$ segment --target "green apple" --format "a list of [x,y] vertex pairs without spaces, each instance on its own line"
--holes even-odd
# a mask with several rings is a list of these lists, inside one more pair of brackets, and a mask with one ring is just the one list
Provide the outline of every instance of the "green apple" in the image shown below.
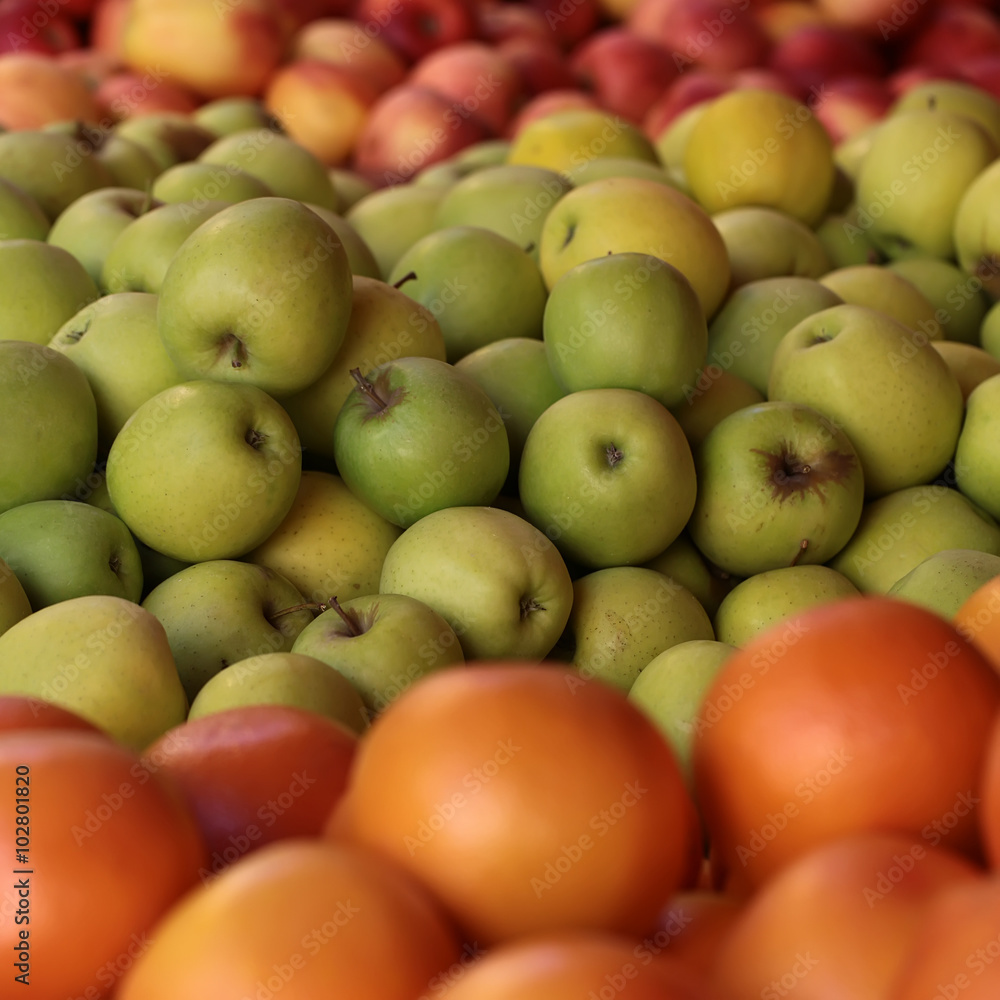
[[834,148],[834,160],[836,169],[844,174],[847,178],[856,183],[857,177],[865,157],[870,149],[876,133],[881,124],[881,119],[874,123],[842,139]]
[[482,168],[479,164],[462,164],[451,158],[428,165],[419,170],[409,182],[417,186],[424,186],[449,187]]
[[38,130],[0,131],[0,177],[16,185],[35,201],[51,222],[78,197],[102,187],[112,186],[113,180],[108,170],[94,155],[82,155],[71,136]]
[[1000,101],[982,89],[966,82],[947,79],[931,79],[918,82],[901,94],[890,108],[888,114],[890,116],[916,110],[935,110],[957,113],[975,121],[992,139],[1000,148]]
[[1000,421],[1000,375],[993,375],[978,385],[970,394],[966,403],[965,417],[954,456],[955,484],[962,493],[994,517],[1000,519]]
[[381,271],[373,253],[352,225],[342,215],[317,205],[307,203],[306,207],[313,211],[331,227],[344,247],[351,273],[355,276],[362,276],[377,279],[381,279]]
[[539,258],[545,282],[550,289],[568,270],[587,260],[628,251],[651,254],[665,260],[682,272],[693,286],[707,320],[712,317],[728,290],[731,270],[724,240],[706,212],[688,197],[669,186],[645,179],[624,177],[591,182],[568,193],[553,206],[543,224]]
[[338,196],[338,212],[344,213],[363,197],[371,193],[375,190],[372,184],[355,171],[342,167],[329,167],[328,174]]
[[386,520],[357,498],[337,475],[319,470],[305,470],[292,506],[285,518],[264,542],[245,556],[247,561],[266,566],[285,577],[309,600],[320,603],[335,597],[342,601],[377,593],[382,566],[386,553],[401,532],[400,528]]
[[980,283],[966,274],[951,261],[932,257],[913,257],[894,261],[886,265],[889,270],[905,278],[918,288],[935,308],[935,318],[941,326],[946,340],[977,345],[980,327],[991,302],[983,291]]
[[861,264],[872,264],[884,261],[884,256],[871,240],[868,229],[860,225],[859,210],[856,204],[852,204],[842,212],[829,214],[814,230],[826,252],[833,269]]
[[666,549],[642,565],[654,569],[674,579],[692,592],[706,610],[710,617],[714,616],[723,598],[740,580],[710,564],[692,541],[686,528]]
[[954,215],[954,235],[955,257],[961,269],[979,281],[993,300],[1000,298],[1000,268],[997,263],[1000,253],[1000,158],[982,170],[966,187]]
[[859,595],[859,590],[846,576],[828,566],[800,564],[782,567],[755,574],[737,584],[722,601],[713,619],[716,634],[719,640],[742,648],[758,634],[799,612],[846,597]]
[[575,188],[589,183],[609,177],[637,177],[672,186],[680,190],[684,190],[662,165],[635,158],[625,157],[599,157],[590,160],[571,172],[570,177]]
[[67,250],[41,241],[29,239],[0,240],[0,340],[30,341],[45,346],[62,325],[86,305],[99,297],[98,288],[81,263]]
[[860,459],[846,433],[809,405],[778,401],[770,401],[739,410],[719,422],[706,438],[696,455],[698,495],[688,527],[694,543],[710,562],[733,575],[744,577],[789,565],[825,563],[849,541],[860,519],[864,498],[864,482]]
[[283,397],[282,402],[297,428],[303,446],[309,453],[333,459],[333,429],[344,402],[356,383],[350,373],[355,367],[366,373],[381,365],[403,356],[422,356],[444,361],[446,354],[444,338],[435,315],[401,291],[381,280],[354,274],[350,316],[341,346],[332,362],[318,378],[299,392]]
[[912,281],[885,265],[869,264],[850,266],[829,271],[819,279],[820,283],[838,295],[844,303],[876,310],[900,322],[927,340],[943,340],[944,333],[934,305]]
[[351,491],[385,520],[405,528],[430,513],[444,507],[489,504],[496,498],[507,476],[510,461],[509,446],[502,416],[483,389],[473,380],[450,364],[433,358],[403,357],[364,373],[355,368],[356,385],[346,399],[334,428],[334,455],[338,471]]
[[874,497],[933,479],[953,457],[964,412],[961,388],[942,357],[930,345],[925,334],[917,333],[881,312],[861,306],[845,304],[822,310],[790,329],[774,354],[769,384],[768,399],[796,402],[815,407],[846,433],[861,460],[867,496]]
[[22,585],[15,573],[4,560],[0,557],[0,636],[14,624],[32,613],[32,608]]
[[387,278],[404,252],[421,238],[433,231],[436,211],[448,188],[441,186],[429,186],[404,184],[376,190],[361,198],[346,211],[344,216],[370,248],[379,266],[381,277]]
[[381,574],[380,594],[405,594],[429,605],[448,622],[459,638],[466,661],[501,659],[543,660],[554,646],[568,621],[574,590],[567,566],[551,541],[522,517],[501,508],[472,506],[446,508],[427,515],[405,530],[388,551]]
[[545,344],[538,339],[509,337],[488,344],[466,355],[455,364],[456,369],[471,377],[488,395],[503,419],[510,449],[510,467],[508,478],[516,487],[516,476],[527,435],[541,413],[566,393],[553,374],[547,360]]
[[657,156],[652,144],[637,126],[604,110],[584,108],[559,111],[533,120],[518,131],[511,144],[507,157],[509,164],[537,166],[560,173],[570,179],[592,160],[600,157],[631,158],[657,164]]
[[951,621],[967,598],[982,585],[1000,575],[1000,555],[969,549],[946,549],[932,554],[894,583],[886,593],[930,609]]
[[422,601],[402,594],[371,594],[342,602],[324,611],[300,632],[291,651],[315,657],[345,676],[360,693],[366,709],[373,714],[380,713],[401,693],[422,677],[436,670],[465,663],[458,636],[444,618]]
[[806,105],[777,91],[740,87],[714,98],[692,127],[684,152],[684,173],[695,200],[711,214],[743,205],[765,206],[783,211],[811,227],[821,222],[828,208],[836,177],[832,142],[825,128]]
[[68,357],[48,347],[29,342],[9,340],[0,342],[0,427],[5,428],[0,443],[0,512],[34,500],[58,498],[72,491],[92,473],[98,450],[98,425],[95,398],[85,375]]
[[685,398],[671,408],[671,412],[677,420],[685,434],[693,452],[697,451],[711,430],[728,415],[749,406],[765,402],[766,396],[744,379],[714,365],[699,370],[693,384],[685,386]]
[[113,132],[138,144],[151,155],[161,172],[178,163],[193,160],[217,140],[216,134],[204,127],[187,114],[173,111],[162,111],[148,114],[130,116],[115,124]]
[[273,196],[274,192],[265,182],[239,168],[228,168],[198,161],[189,161],[176,164],[160,173],[152,184],[151,194],[162,203],[193,202],[215,200],[233,204],[253,198]]
[[984,317],[979,332],[979,341],[983,348],[995,358],[1000,359],[1000,300],[991,306]]
[[559,651],[571,661],[584,678],[596,678],[627,693],[644,667],[657,655],[680,642],[715,638],[710,618],[696,597],[677,581],[655,570],[638,566],[611,566],[594,571],[576,579],[573,585],[573,604],[565,632],[559,643]]
[[887,593],[895,583],[931,555],[947,549],[963,548],[1000,556],[1000,528],[992,517],[957,490],[941,485],[921,485],[901,489],[867,502],[854,537],[828,565],[847,576],[863,593]]
[[512,241],[488,229],[474,226],[455,226],[434,231],[421,238],[403,253],[392,269],[388,281],[431,311],[438,320],[445,340],[447,360],[453,363],[477,348],[506,337],[541,337],[547,290],[538,265],[529,253]]
[[983,349],[972,344],[947,340],[931,342],[933,347],[944,359],[959,383],[965,400],[980,383],[993,376],[1000,374],[1000,359],[995,358]]
[[189,115],[195,123],[221,136],[266,127],[280,132],[280,125],[260,99],[250,96],[238,95],[230,97],[216,98],[202,105]]
[[111,594],[77,597],[33,612],[0,635],[0,693],[34,696],[77,713],[137,753],[185,719],[188,704],[162,624],[139,605]]
[[732,289],[767,278],[794,276],[817,279],[834,267],[825,248],[813,229],[786,212],[764,206],[746,205],[714,213],[712,220],[722,236],[730,260]]
[[664,550],[681,533],[694,508],[696,489],[695,468],[690,446],[678,422],[664,406],[650,396],[636,390],[610,388],[575,391],[557,401],[538,417],[526,439],[519,470],[519,494],[528,520],[552,539],[565,557],[584,566],[598,568],[645,562]]
[[198,205],[187,202],[161,205],[139,216],[122,231],[108,250],[98,284],[103,293],[136,292],[159,293],[169,264],[181,245],[191,233],[212,216],[228,206],[224,201],[210,201]]
[[766,396],[773,354],[784,336],[792,327],[807,317],[843,302],[839,295],[813,279],[793,276],[780,276],[747,283],[733,290],[709,325],[707,359],[709,365],[744,379]]
[[627,252],[612,254],[586,261],[565,272],[552,286],[543,314],[543,339],[550,369],[560,384],[569,392],[587,389],[616,388],[633,389],[648,394],[668,408],[680,403],[705,360],[708,337],[705,315],[691,283],[680,270],[655,255]]
[[135,411],[112,443],[107,462],[107,483],[113,506],[138,539],[162,554],[188,562],[236,558],[256,548],[281,523],[294,501],[301,474],[301,453],[297,435],[289,417],[274,399],[255,386],[200,380],[182,383],[158,393]]
[[159,335],[157,321],[157,295],[139,292],[109,293],[83,308],[57,331],[48,345],[72,360],[85,374],[95,396],[101,453],[106,454],[112,442],[127,420],[138,407],[158,393],[181,381],[181,377],[167,352]]
[[135,219],[160,203],[150,197],[149,193],[123,187],[107,187],[83,195],[66,208],[55,220],[47,237],[47,243],[67,250],[81,263],[96,285],[100,280],[105,258],[117,236]]
[[142,593],[143,580],[140,556],[130,532],[121,519],[96,506],[74,500],[37,500],[0,513],[0,555],[17,575],[34,611],[70,598],[98,594],[110,594],[138,603]]
[[434,220],[434,229],[442,229],[455,226],[477,226],[491,230],[520,246],[537,260],[543,223],[548,210],[574,186],[556,171],[529,165],[503,164],[480,169],[457,182],[446,192],[438,204]]
[[333,230],[302,203],[285,197],[262,197],[229,206],[213,215],[186,239],[170,262],[159,293],[158,328],[165,347],[184,379],[210,378],[231,383],[256,386],[277,397],[299,391],[319,377],[334,358],[345,336],[351,305],[352,278],[345,250]]
[[220,559],[196,563],[176,573],[155,587],[143,600],[142,607],[164,626],[180,679],[190,702],[206,682],[226,666],[257,654],[290,651],[296,637],[314,617],[298,590],[280,575],[267,568],[236,560]]
[[339,204],[335,189],[324,164],[311,152],[288,137],[267,126],[239,131],[220,137],[197,156],[200,162],[242,169],[267,184],[277,196],[320,205],[337,212]]
[[495,138],[477,141],[460,150],[451,157],[451,161],[464,166],[468,165],[480,168],[486,168],[503,164],[507,161],[511,145],[510,139]]
[[95,143],[94,157],[104,165],[110,175],[113,186],[130,188],[148,193],[161,171],[161,167],[151,152],[140,144],[114,131],[108,131],[101,134],[99,141]]
[[640,708],[654,723],[673,749],[689,791],[695,792],[692,764],[692,735],[697,714],[706,693],[720,668],[736,648],[724,642],[712,639],[691,639],[669,647],[652,659],[639,673],[628,692],[628,700]]
[[289,705],[316,712],[346,726],[359,735],[368,727],[368,712],[358,690],[344,675],[321,660],[305,654],[287,651],[262,653],[240,660],[225,667],[207,681],[192,701],[188,714],[188,720],[246,705]]
[[14,183],[0,175],[0,240],[23,238],[44,241],[51,226],[50,220],[33,197]]
[[690,194],[690,190],[684,170],[684,159],[687,143],[695,124],[708,108],[711,102],[707,99],[699,101],[686,108],[673,118],[667,126],[661,130],[654,140],[654,148],[661,163],[680,189]]

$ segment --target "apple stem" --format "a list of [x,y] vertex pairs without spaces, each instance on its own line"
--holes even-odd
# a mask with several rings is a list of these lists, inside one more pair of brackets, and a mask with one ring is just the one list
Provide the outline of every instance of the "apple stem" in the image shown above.
[[384,410],[388,403],[380,397],[373,383],[364,376],[359,368],[352,368],[350,373],[360,390],[377,406],[379,410]]
[[409,281],[418,279],[415,271],[410,271],[399,279],[393,286],[395,289],[399,289],[403,285]]
[[306,602],[276,611],[267,616],[268,620],[272,622],[275,619],[287,615],[306,610],[321,613],[329,609],[329,604],[313,602]]
[[333,609],[343,621],[347,627],[351,636],[353,637],[361,635],[363,631],[358,625],[356,618],[348,611],[344,610],[335,597],[331,597],[328,603],[328,609]]
[[791,566],[795,566],[806,551],[809,543],[807,539],[802,539],[799,549],[789,565]]

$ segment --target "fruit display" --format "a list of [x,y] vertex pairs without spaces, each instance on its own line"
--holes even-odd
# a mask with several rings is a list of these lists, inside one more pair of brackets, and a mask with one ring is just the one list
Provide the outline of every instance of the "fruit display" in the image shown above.
[[2,1000],[778,1000],[996,1000],[1000,992],[1000,14],[995,0],[0,0],[0,772],[5,783]]

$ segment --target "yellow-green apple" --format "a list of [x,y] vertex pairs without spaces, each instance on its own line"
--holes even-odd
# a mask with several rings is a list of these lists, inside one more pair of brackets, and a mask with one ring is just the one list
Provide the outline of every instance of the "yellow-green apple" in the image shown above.
[[840,296],[815,280],[803,277],[786,276],[761,279],[733,289],[709,326],[707,356],[710,365],[744,379],[766,396],[773,355],[785,334],[796,324],[812,314],[842,303]]
[[386,520],[405,528],[430,513],[445,507],[490,504],[497,496],[509,472],[509,447],[502,416],[483,389],[474,380],[446,362],[431,358],[402,357],[364,373],[355,368],[352,373],[357,384],[346,399],[334,426],[334,456],[338,471],[351,491]]
[[566,558],[590,568],[642,563],[660,553],[681,533],[694,508],[696,488],[694,459],[683,431],[668,409],[652,397],[635,389],[585,389],[563,396],[539,416],[529,432],[521,458],[518,481],[520,498],[528,520],[552,539]]
[[[553,83],[547,76],[540,90],[525,65],[521,64],[521,73],[528,81],[529,90],[535,90],[535,96],[529,98],[517,113],[507,131],[513,150],[516,138],[532,123],[566,111],[602,111],[595,98],[576,87],[569,70],[558,50],[553,51],[551,42],[544,48],[555,61],[559,78]],[[508,57],[517,61],[518,53],[513,43],[503,43],[503,50]],[[557,165],[565,163],[568,157],[564,155],[554,157]],[[530,162],[526,165],[546,166],[545,162],[539,163]],[[576,166],[583,165],[582,155],[576,162]],[[642,158],[651,163],[648,154],[642,154]],[[527,44],[519,41],[518,46]],[[641,149],[641,142],[636,146]]]
[[318,470],[304,470],[293,505],[284,519],[264,542],[244,557],[247,561],[270,568],[288,580],[311,602],[322,603],[334,597],[342,601],[377,593],[383,561],[389,548],[401,532],[400,528],[379,515],[352,493],[338,475]]
[[672,578],[646,567],[621,565],[602,568],[578,577],[573,583],[573,605],[565,631],[557,647],[557,656],[570,660],[584,678],[596,678],[627,693],[644,667],[658,654],[679,643],[697,639],[710,640],[715,638],[710,618],[693,594]]
[[315,154],[274,128],[261,127],[235,132],[219,137],[196,157],[201,162],[227,167],[239,168],[251,174],[269,186],[275,195],[323,206],[337,212],[339,202],[326,166]]
[[81,262],[69,251],[46,242],[30,239],[0,240],[0,340],[28,341],[44,345],[48,343],[62,325],[86,305],[99,297],[98,288]]
[[187,718],[192,719],[246,705],[270,704],[289,705],[317,712],[345,725],[359,735],[368,725],[368,714],[359,692],[344,675],[313,656],[289,651],[260,653],[237,661],[223,668],[206,682],[192,701]]
[[792,276],[818,279],[833,267],[825,248],[813,229],[784,211],[763,206],[747,205],[717,212],[711,217],[725,244],[730,262],[732,289],[767,278]]
[[994,375],[979,384],[969,395],[966,405],[965,417],[954,456],[955,484],[962,493],[994,517],[1000,519],[1000,455],[997,448],[998,435],[1000,435],[1000,375]]
[[863,593],[885,593],[900,579],[931,555],[947,549],[962,548],[1000,555],[1000,528],[992,517],[957,490],[943,485],[936,484],[906,487],[867,502],[854,537],[828,565],[847,576]]
[[978,344],[979,330],[991,302],[983,291],[979,279],[969,277],[954,262],[935,257],[914,257],[891,261],[885,265],[888,269],[910,281],[935,306],[935,318],[941,326],[945,340],[973,345]]
[[592,159],[573,173],[573,186],[578,187],[591,182],[609,177],[639,177],[675,187],[679,190],[684,190],[663,166],[638,159],[608,156]]
[[572,180],[574,173],[592,159],[604,156],[636,158],[657,164],[657,156],[650,141],[639,128],[619,116],[598,108],[572,108],[544,115],[520,126],[514,135],[508,158],[509,163],[542,167],[563,174]]
[[434,222],[435,229],[464,225],[489,229],[519,245],[537,259],[544,220],[552,206],[573,187],[562,175],[545,168],[525,165],[503,164],[477,170],[452,185],[437,204]]
[[230,559],[210,559],[187,567],[162,582],[145,597],[141,606],[164,626],[180,679],[190,702],[206,682],[226,666],[253,655],[268,652],[290,651],[295,638],[314,617],[298,590],[284,578],[268,568]]
[[366,33],[379,34],[383,40],[412,64],[434,50],[452,45],[474,36],[476,28],[475,5],[467,0],[361,0],[353,8],[352,15]]
[[138,143],[113,130],[101,133],[102,139],[95,147],[95,156],[107,169],[115,186],[134,188],[144,192],[150,189],[162,169],[150,151]]
[[98,449],[98,428],[96,403],[86,376],[69,358],[51,348],[30,342],[9,340],[0,342],[0,425],[6,429],[0,443],[0,512],[34,500],[54,499],[70,492],[92,472]]
[[373,253],[352,224],[341,215],[321,206],[305,203],[308,207],[330,226],[340,241],[344,249],[352,275],[376,279],[381,279],[381,271]]
[[448,159],[462,148],[495,135],[489,126],[475,114],[463,114],[454,108],[450,99],[425,87],[404,83],[382,94],[373,105],[356,144],[353,161],[354,169],[379,188],[407,182],[423,168]]
[[154,71],[186,86],[206,98],[258,94],[283,59],[288,33],[275,5],[266,0],[242,0],[235,4],[220,4],[213,8],[198,0],[132,0],[125,22],[122,40],[124,62],[132,68],[145,73]]
[[692,383],[685,385],[684,398],[670,408],[685,434],[693,452],[697,451],[712,428],[728,415],[739,410],[765,401],[765,395],[744,379],[715,365],[710,365],[700,369]]
[[713,619],[717,639],[741,648],[758,634],[800,612],[813,607],[849,596],[858,596],[859,590],[846,576],[826,565],[816,564],[799,564],[792,566],[784,566],[755,574],[737,584],[723,599]]
[[235,558],[255,549],[281,523],[295,499],[301,472],[301,451],[291,419],[274,399],[256,386],[200,380],[178,384],[155,395],[135,411],[112,443],[107,462],[107,483],[112,504],[137,538],[162,554],[188,562]]
[[944,333],[934,305],[913,281],[881,264],[858,264],[831,270],[819,278],[820,283],[838,295],[844,303],[866,307],[880,312],[898,321],[928,341],[943,339]]
[[940,78],[930,78],[916,83],[900,94],[889,110],[889,115],[918,110],[938,110],[956,113],[971,119],[987,132],[996,145],[1000,148],[1000,101],[982,89],[964,80]]
[[724,571],[710,564],[692,541],[686,528],[666,549],[642,565],[657,570],[676,580],[693,593],[711,617],[716,611],[723,597],[740,581]]
[[23,238],[44,241],[52,224],[34,198],[12,181],[0,176],[0,240]]
[[239,168],[227,168],[198,161],[186,161],[167,168],[156,177],[151,188],[151,195],[161,203],[194,202],[207,200],[220,201],[231,204],[259,197],[274,196],[271,188],[258,178]]
[[[0,128],[15,131],[38,129],[51,122],[79,119],[95,122],[101,118],[101,109],[91,89],[82,78],[47,54],[31,52],[7,51],[0,60]],[[45,16],[44,12],[36,11],[35,16]]]
[[501,339],[477,349],[456,362],[455,367],[473,379],[486,392],[503,418],[510,450],[510,466],[507,484],[516,488],[518,469],[527,435],[541,413],[566,393],[556,380],[549,366],[544,343],[534,338],[510,337]]
[[473,167],[477,169],[505,165],[510,148],[510,140],[503,138],[493,138],[480,141],[464,148],[454,155],[453,161],[459,165]]
[[361,198],[345,212],[345,218],[356,230],[372,251],[379,266],[382,278],[387,278],[398,259],[416,241],[433,230],[436,211],[446,191],[447,187],[403,184],[394,187],[380,188]]
[[437,670],[463,664],[464,658],[458,637],[445,619],[423,601],[401,594],[379,594],[375,593],[336,603],[308,624],[296,638],[291,651],[317,658],[348,679],[360,694],[368,713],[379,714],[401,693],[422,677]]
[[300,390],[319,377],[334,358],[344,338],[350,313],[352,278],[346,252],[332,228],[298,200],[280,197],[263,197],[231,205],[212,216],[186,239],[169,263],[159,294],[157,315],[160,337],[182,376],[187,379],[209,378],[259,387],[276,397]]
[[47,237],[47,242],[70,252],[82,265],[96,285],[100,280],[104,262],[112,244],[125,227],[146,211],[161,204],[147,192],[121,187],[108,187],[84,194],[67,207],[54,221]]
[[550,370],[568,393],[584,389],[615,388],[633,389],[648,394],[668,408],[681,402],[705,361],[708,335],[704,313],[694,288],[682,272],[658,256],[625,251],[588,260],[565,272],[553,285],[544,306],[543,339]]
[[954,237],[955,257],[962,270],[979,280],[993,301],[1000,298],[1000,193],[1000,158],[981,171],[964,190],[954,217]]
[[328,172],[338,197],[338,212],[344,213],[363,197],[372,193],[375,189],[371,184],[352,169],[339,167],[330,167]]
[[191,233],[212,216],[228,206],[228,202],[220,200],[202,200],[197,202],[181,202],[164,204],[140,215],[121,231],[106,253],[98,285],[102,293],[142,292],[158,294],[168,267],[176,252]]
[[191,116],[177,112],[162,112],[128,118],[116,124],[113,130],[115,135],[122,136],[138,144],[150,154],[161,171],[177,163],[194,160],[218,138],[215,132],[200,124]]
[[346,17],[320,17],[302,26],[293,36],[290,43],[290,57],[294,59],[320,60],[331,64],[348,66],[365,77],[379,94],[403,82],[408,72],[407,64],[400,54],[383,40],[379,35],[367,33],[356,20]]
[[693,197],[711,214],[742,205],[759,205],[779,209],[811,227],[821,221],[828,207],[834,184],[833,146],[830,137],[807,105],[783,94],[751,88],[731,91],[714,99],[692,128],[684,152],[684,172]]
[[955,112],[935,109],[898,112],[886,118],[875,133],[856,180],[855,201],[870,218],[869,237],[888,257],[928,256],[946,259],[955,254],[954,228],[956,213],[966,189],[997,155],[997,143],[973,120]]
[[612,253],[635,252],[654,254],[682,272],[694,288],[706,319],[710,320],[726,294],[730,279],[730,268],[725,243],[706,212],[685,195],[667,185],[640,178],[609,178],[574,189],[552,207],[543,225],[540,248],[540,267],[550,290],[562,275],[579,263]]
[[288,136],[315,155],[326,166],[346,164],[352,156],[370,111],[380,92],[365,76],[349,65],[338,65],[313,58],[298,58],[287,62],[276,70],[270,78],[264,92],[264,104],[280,123]]
[[304,450],[315,455],[333,458],[333,429],[344,402],[356,383],[350,372],[357,367],[364,373],[395,359],[406,356],[422,356],[444,361],[446,354],[444,338],[434,314],[398,289],[378,279],[354,275],[350,317],[341,347],[331,364],[316,380],[299,392],[282,398],[282,403],[294,422]]
[[0,635],[0,693],[34,696],[77,713],[125,745],[139,751],[185,719],[188,704],[162,623],[138,604],[113,595],[92,595],[74,598],[34,612]]
[[931,342],[933,347],[944,359],[959,383],[966,403],[970,394],[981,382],[1000,373],[1000,359],[994,357],[983,349],[973,344],[946,340]]
[[694,125],[710,104],[710,99],[705,99],[689,106],[682,111],[654,132],[654,148],[660,162],[679,188],[690,195],[684,170],[684,156],[687,143]]
[[491,230],[475,226],[452,226],[425,235],[402,254],[387,279],[412,299],[428,308],[437,318],[444,337],[448,361],[453,363],[473,350],[505,337],[541,337],[547,290],[538,264],[524,248]]
[[0,513],[0,555],[17,575],[34,610],[76,597],[98,594],[108,594],[139,602],[142,593],[143,579],[139,554],[128,528],[118,517],[98,507],[75,500],[37,500]]
[[737,647],[715,639],[695,638],[672,645],[651,659],[640,671],[628,692],[628,699],[637,706],[654,722],[673,749],[689,790],[695,792],[691,760],[691,746],[694,723],[702,701],[718,670]]
[[85,374],[93,392],[97,406],[100,454],[106,454],[112,442],[133,412],[148,399],[182,380],[159,335],[157,323],[157,297],[149,293],[124,292],[105,295],[82,309],[58,330],[48,345],[72,360]]
[[881,312],[861,306],[845,304],[815,313],[799,323],[785,335],[773,357],[768,394],[769,399],[795,402],[815,407],[846,433],[857,452],[863,469],[866,494],[874,498],[905,487],[930,481],[944,469],[954,453],[964,412],[961,388],[943,358],[932,348],[926,334],[914,331]]
[[15,573],[4,560],[0,557],[0,635],[7,631],[12,625],[26,617],[33,612],[23,587]]
[[191,122],[219,137],[233,133],[264,128],[280,131],[280,126],[258,97],[246,95],[240,95],[213,99],[204,103],[190,115]]
[[815,229],[816,234],[826,251],[833,269],[854,265],[879,263],[885,260],[884,256],[869,239],[867,230],[860,225],[858,205],[852,205],[842,212],[830,212]]
[[744,577],[789,565],[825,563],[844,547],[856,529],[864,501],[864,483],[861,461],[846,433],[811,406],[791,402],[769,401],[739,410],[719,422],[708,435],[696,455],[698,495],[688,527],[693,541],[713,564],[734,575]]
[[446,508],[429,514],[405,530],[388,551],[381,574],[380,594],[405,594],[431,606],[448,622],[458,636],[466,661],[508,658],[542,661],[553,648],[567,623],[573,598],[573,585],[568,569],[558,550],[544,534],[515,513],[496,507],[471,506]]
[[973,592],[993,578],[1000,576],[1000,555],[969,549],[945,549],[930,555],[892,585],[887,594],[921,605],[935,611],[949,621],[953,620],[960,607]]

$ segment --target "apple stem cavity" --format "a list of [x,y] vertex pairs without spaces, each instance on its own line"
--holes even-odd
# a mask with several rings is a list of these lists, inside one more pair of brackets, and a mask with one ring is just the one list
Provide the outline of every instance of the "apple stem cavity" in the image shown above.
[[410,271],[399,279],[393,286],[397,290],[401,288],[406,283],[412,280],[417,280],[417,275],[415,271]]

